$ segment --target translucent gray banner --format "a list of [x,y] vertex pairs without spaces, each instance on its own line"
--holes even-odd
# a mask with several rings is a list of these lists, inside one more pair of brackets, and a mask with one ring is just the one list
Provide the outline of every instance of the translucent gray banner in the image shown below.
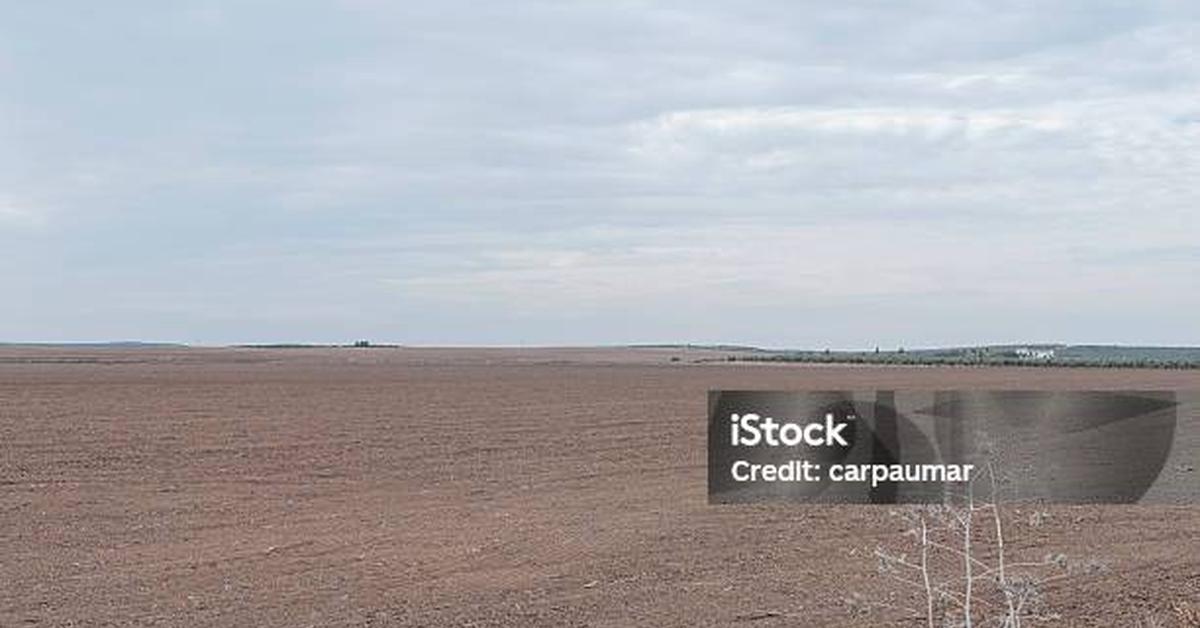
[[1196,469],[1200,440],[1200,391],[1023,391],[1000,390],[880,391],[709,391],[708,492],[711,503],[741,503],[778,500],[819,503],[937,503],[960,500],[967,492],[998,501],[1029,500],[1062,503],[1198,503],[1200,476]]

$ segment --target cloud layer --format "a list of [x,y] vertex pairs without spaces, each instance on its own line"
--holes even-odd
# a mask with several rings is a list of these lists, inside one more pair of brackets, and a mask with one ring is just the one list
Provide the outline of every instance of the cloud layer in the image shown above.
[[245,3],[84,9],[90,16],[29,4],[0,9],[0,168],[0,276],[16,298],[0,315],[6,340],[165,339],[195,342],[388,340],[409,343],[747,342],[772,346],[858,347],[1039,340],[1195,344],[1200,221],[1200,16],[1189,3],[991,2],[877,4],[781,3],[735,9],[725,3],[634,3],[399,6],[365,1],[340,5]]

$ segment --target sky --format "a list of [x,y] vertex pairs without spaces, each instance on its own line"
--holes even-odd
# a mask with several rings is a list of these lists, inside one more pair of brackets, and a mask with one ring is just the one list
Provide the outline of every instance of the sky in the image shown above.
[[661,342],[736,343],[773,347],[885,348],[1016,342],[1200,345],[1200,5],[1192,1],[912,2],[154,2],[11,2],[0,10],[0,341],[348,342],[357,339],[423,345],[569,345]]

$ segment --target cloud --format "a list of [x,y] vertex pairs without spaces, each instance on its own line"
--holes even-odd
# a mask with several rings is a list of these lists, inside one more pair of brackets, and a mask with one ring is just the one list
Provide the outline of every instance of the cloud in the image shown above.
[[[779,2],[740,7],[717,3],[522,3],[515,7],[354,2],[339,6],[289,5],[289,28],[278,26],[278,6],[234,4],[96,11],[83,22],[46,5],[0,9],[0,71],[12,86],[0,101],[0,234],[8,248],[8,284],[61,288],[0,315],[0,325],[22,337],[138,337],[141,327],[201,340],[326,339],[345,327],[409,342],[586,342],[642,339],[852,345],[889,335],[899,342],[967,342],[997,337],[1130,341],[1149,328],[1164,342],[1197,342],[1194,327],[1173,314],[1199,306],[1187,272],[1200,197],[1200,31],[1196,9],[1176,3],[1078,2],[1048,6],[1018,1],[864,5]],[[86,305],[90,316],[55,320],[48,310],[77,311]],[[1118,285],[1125,304],[1107,304]]]
[[907,108],[879,109],[819,109],[778,108],[774,109],[734,109],[673,112],[659,116],[653,123],[654,131],[669,136],[691,133],[726,135],[794,132],[901,135],[915,135],[932,138],[955,134],[978,137],[1013,130],[1029,130],[1037,132],[1050,132],[1062,130],[1066,123],[1061,116],[1050,114],[1029,114],[1016,111],[991,111],[915,110]]
[[7,225],[11,227],[26,228],[38,228],[46,224],[47,218],[45,213],[31,206],[19,204],[0,195],[0,225]]

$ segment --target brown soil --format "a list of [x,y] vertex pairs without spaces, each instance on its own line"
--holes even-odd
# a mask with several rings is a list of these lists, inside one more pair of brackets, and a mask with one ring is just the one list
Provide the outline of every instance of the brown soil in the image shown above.
[[[729,364],[704,351],[400,349],[280,350],[0,349],[0,625],[427,626],[924,625],[906,611],[847,603],[848,598],[882,602],[907,591],[878,575],[871,553],[878,544],[902,548],[901,526],[884,507],[710,506],[705,496],[705,392],[711,388],[930,388],[978,386],[1036,388],[1200,388],[1200,372],[981,368],[910,368]],[[1061,625],[1185,625],[1187,609],[1200,607],[1200,508],[1156,507],[1053,507],[1036,527],[1027,508],[1008,509],[1012,555],[1035,560],[1054,552],[1101,567],[1046,586],[1043,609]]]

